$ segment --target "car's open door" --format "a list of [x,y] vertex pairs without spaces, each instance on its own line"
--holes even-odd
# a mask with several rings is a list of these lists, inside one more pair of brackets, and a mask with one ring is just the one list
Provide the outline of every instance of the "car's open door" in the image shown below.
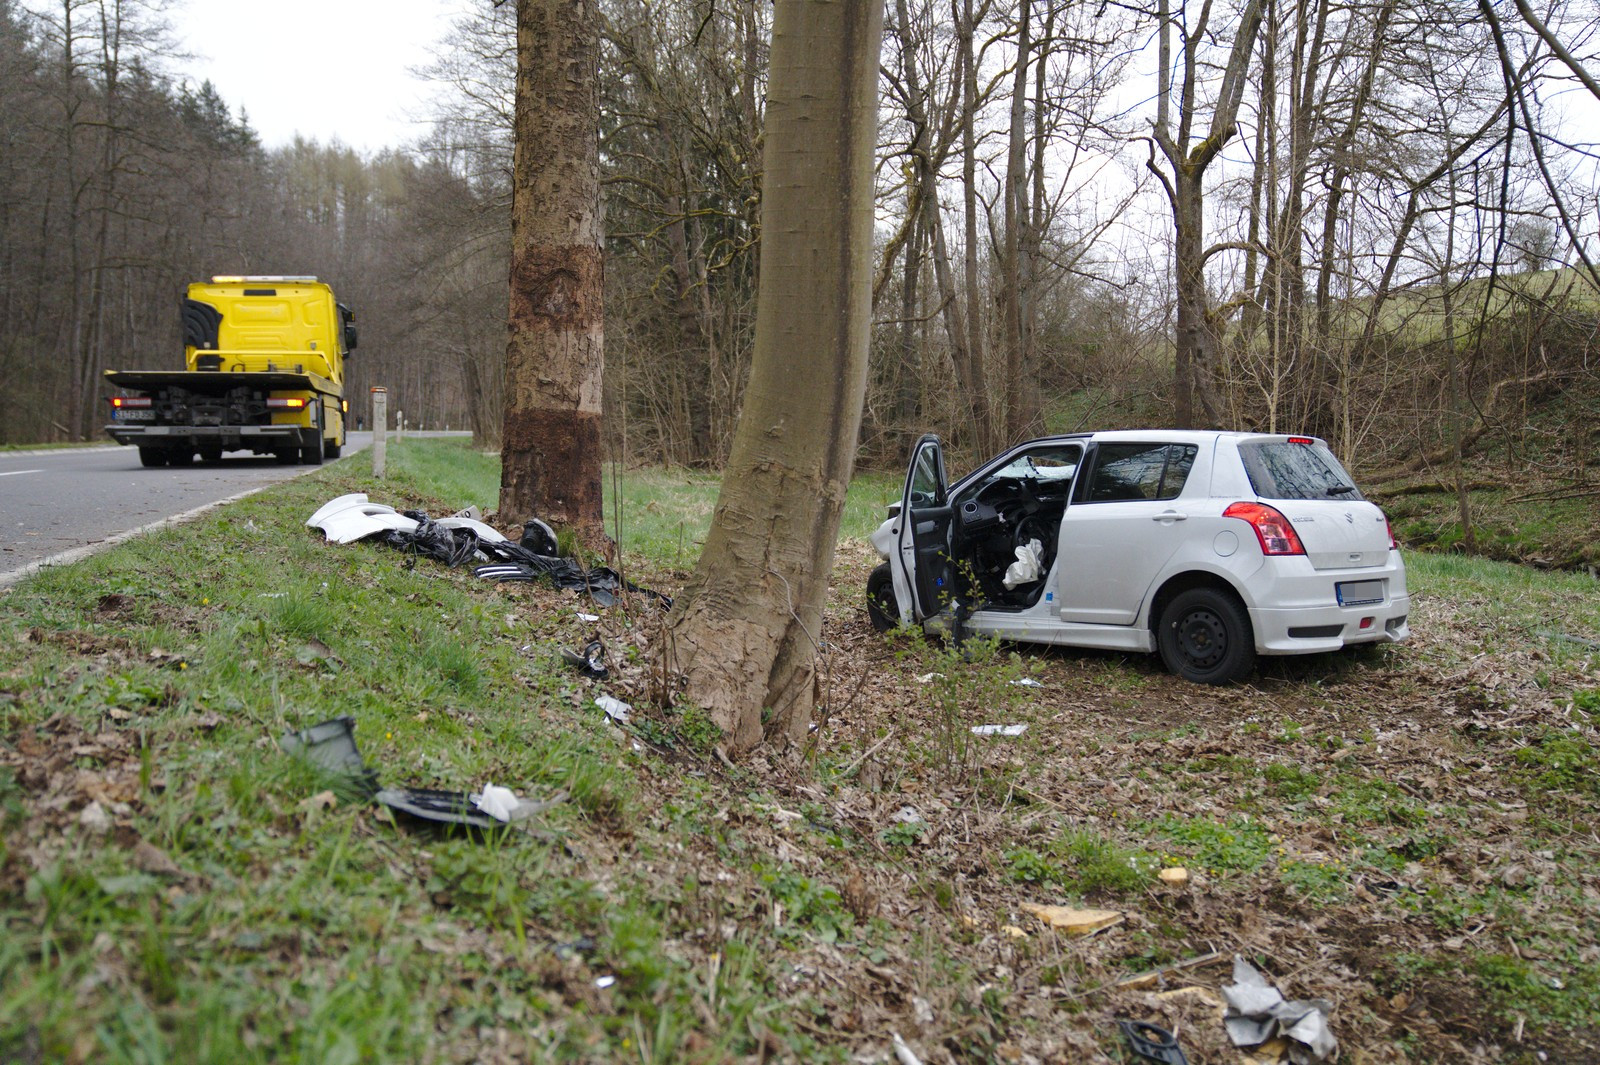
[[939,613],[952,597],[954,572],[950,547],[953,510],[950,504],[941,443],[937,436],[930,434],[919,440],[912,455],[900,509],[901,520],[898,535],[898,561],[913,597],[915,620],[920,622]]

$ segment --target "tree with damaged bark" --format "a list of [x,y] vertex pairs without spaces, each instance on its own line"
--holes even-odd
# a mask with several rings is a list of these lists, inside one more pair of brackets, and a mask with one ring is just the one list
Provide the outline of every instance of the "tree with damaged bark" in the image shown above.
[[599,16],[597,0],[517,0],[517,65],[509,312],[499,510],[503,523],[514,525],[536,516],[574,530],[588,543],[603,540],[601,414],[603,359],[603,258],[599,187]]
[[882,4],[780,0],[775,4],[768,99],[756,336],[751,376],[712,525],[694,574],[674,607],[667,654],[686,679],[685,697],[709,711],[733,754],[748,752],[766,737],[776,742],[804,739],[815,702],[823,609],[844,496],[852,474],[865,389],[871,314],[873,170]]

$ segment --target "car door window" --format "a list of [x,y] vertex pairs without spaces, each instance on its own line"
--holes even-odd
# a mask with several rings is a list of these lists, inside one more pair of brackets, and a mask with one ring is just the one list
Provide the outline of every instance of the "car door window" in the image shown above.
[[1198,449],[1192,445],[1128,443],[1101,444],[1084,502],[1103,502],[1174,499],[1179,495],[1193,466]]
[[917,451],[909,477],[908,492],[910,505],[917,506],[942,505],[944,500],[945,486],[939,461],[939,452],[936,448],[924,447]]

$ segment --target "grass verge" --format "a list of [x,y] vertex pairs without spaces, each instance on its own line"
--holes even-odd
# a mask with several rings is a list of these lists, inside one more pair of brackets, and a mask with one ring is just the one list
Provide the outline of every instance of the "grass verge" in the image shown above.
[[[300,523],[320,502],[348,490],[435,513],[494,502],[495,464],[458,442],[409,440],[390,447],[390,480],[372,483],[359,458],[335,464],[205,517],[22,582],[0,602],[0,1061],[835,1061],[888,1056],[888,1031],[900,1031],[925,1060],[1118,1061],[1117,1016],[1181,1025],[1193,1061],[1230,1059],[1214,1015],[1118,985],[1128,975],[1217,952],[1252,956],[1291,997],[1328,996],[1345,1049],[1378,1060],[1576,1060],[1600,1051],[1596,844],[1600,611],[1587,579],[1446,556],[1412,557],[1415,642],[1383,653],[1273,662],[1248,686],[1202,690],[1166,678],[1148,658],[987,645],[965,655],[937,643],[871,634],[857,599],[874,557],[863,545],[898,477],[853,486],[829,619],[824,712],[806,761],[758,760],[730,771],[714,758],[715,728],[692,706],[657,711],[640,700],[661,621],[649,604],[604,610],[537,585],[495,586],[376,545],[330,546]],[[568,796],[525,831],[477,836],[429,834],[398,825],[277,749],[279,735],[344,712],[385,784],[468,789],[493,781],[534,799]],[[667,593],[698,551],[716,482],[697,475],[644,470],[617,478],[624,561]],[[1086,940],[1052,933],[1021,908],[1030,903],[1109,906],[1126,921]],[[557,651],[604,639],[614,678],[599,685],[560,665]],[[608,726],[591,702],[604,689],[636,703],[628,730]],[[1226,964],[1169,978],[1216,988]],[[980,724],[1026,724],[1018,736],[974,736]],[[1159,882],[1156,868],[1183,864],[1189,884]]]

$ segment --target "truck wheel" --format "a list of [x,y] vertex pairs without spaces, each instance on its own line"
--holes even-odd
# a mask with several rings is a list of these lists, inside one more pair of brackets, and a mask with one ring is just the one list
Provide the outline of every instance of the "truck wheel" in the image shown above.
[[223,452],[221,446],[207,446],[199,449],[199,456],[202,463],[206,465],[212,465],[220,462],[222,457]]
[[141,465],[147,468],[154,468],[161,467],[167,464],[167,454],[166,449],[152,446],[139,446],[138,449]]
[[337,459],[341,456],[342,450],[342,444],[333,440],[330,440],[325,443],[324,453],[326,458],[331,459]]

